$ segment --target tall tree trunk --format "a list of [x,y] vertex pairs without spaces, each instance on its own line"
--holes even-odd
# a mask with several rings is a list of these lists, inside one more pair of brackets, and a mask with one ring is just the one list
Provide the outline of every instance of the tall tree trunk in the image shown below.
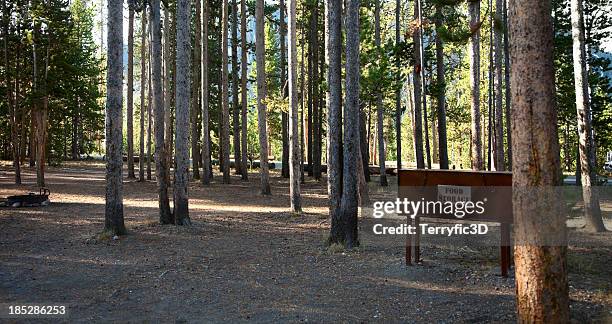
[[222,163],[221,165],[223,174],[223,183],[230,183],[230,166],[229,157],[230,153],[229,126],[229,113],[228,90],[228,10],[228,5],[227,0],[222,0],[221,43],[222,61],[221,72],[221,110],[222,114],[221,133],[221,143],[222,153],[221,157]]
[[[11,151],[13,159],[13,166],[15,170],[15,184],[21,184],[21,175],[19,157],[18,121],[18,99],[19,95],[18,90],[18,84],[19,82],[18,77],[15,77],[15,100],[13,100],[13,86],[11,81],[10,70],[8,55],[9,20],[7,18],[4,27],[4,62],[5,64],[4,69],[5,73],[4,78],[6,89],[7,99],[7,103],[10,113],[11,143]],[[3,15],[8,15],[7,3],[3,3],[2,11]],[[17,56],[16,65],[19,65],[19,56]],[[14,72],[18,74],[18,66]]]
[[440,32],[443,26],[442,8],[438,5],[436,8],[436,15],[437,17],[435,21],[436,31],[435,43],[436,47],[436,56],[437,90],[437,107],[438,129],[438,133],[439,163],[440,169],[449,169],[447,139],[445,90],[446,91],[443,41],[441,37]]
[[340,208],[342,191],[342,166],[343,162],[342,153],[342,67],[342,32],[341,28],[342,14],[342,0],[326,0],[325,5],[325,24],[326,28],[325,33],[326,64],[328,65],[327,77],[328,83],[326,98],[328,128],[327,135],[327,163],[329,206],[329,214],[331,221],[330,238],[330,242],[342,242],[344,235]]
[[247,77],[247,54],[248,50],[247,43],[247,35],[246,31],[247,27],[247,13],[246,0],[241,0],[241,129],[241,172],[242,180],[247,181],[248,179],[247,142],[247,102],[248,98]]
[[[191,0],[177,0],[177,32],[176,39],[177,43],[176,58],[176,95],[175,99],[176,107],[176,124],[175,128],[176,154],[175,158],[176,162],[174,196],[174,212],[175,224],[180,225],[191,225],[189,214],[188,201],[189,165],[189,153],[188,149],[189,137],[189,124],[190,116],[189,105],[191,96],[189,87],[191,43],[190,32]],[[159,134],[163,137],[163,132]]]
[[596,186],[597,176],[591,157],[593,155],[594,146],[592,133],[593,131],[592,127],[587,66],[585,46],[584,23],[583,5],[582,0],[571,0],[571,18],[572,28],[573,50],[574,76],[576,99],[578,134],[579,138],[579,150],[584,206],[585,218],[588,229],[594,232],[602,232],[606,231],[602,218],[597,190],[593,190],[593,186]]
[[[401,61],[398,52],[398,56],[394,59],[396,59],[397,76],[397,80],[395,96],[396,110],[395,122],[396,138],[396,153],[397,167],[398,172],[402,167],[402,149],[401,145],[402,141],[401,122],[402,111],[401,102],[401,91],[400,86],[402,83],[402,77],[400,72],[401,66]],[[400,0],[396,0],[395,7],[395,45],[399,47],[400,41],[401,28],[400,24],[401,4]]]
[[[165,62],[164,67],[165,70],[164,75],[164,121],[165,127],[164,144],[164,149],[166,164],[169,170],[172,163],[172,114],[171,109],[173,97],[171,82],[174,72],[174,60],[172,54],[172,48],[173,30],[174,23],[171,24],[171,19],[173,8],[169,5],[165,6],[163,34],[164,38],[164,53],[163,57]],[[169,180],[170,175],[170,171],[166,172]]]
[[301,104],[300,117],[300,179],[300,183],[305,184],[304,169],[304,160],[305,138],[304,115],[306,98],[305,83],[305,74],[304,61],[305,63],[304,49],[306,44],[305,39],[305,33],[303,30],[301,34],[302,36],[301,56],[300,67],[300,78],[301,80],[300,85],[301,99],[300,106]]
[[[285,55],[286,51],[285,40],[286,29],[285,22],[285,0],[280,0],[279,7],[280,27],[279,25],[280,39],[280,77],[281,95],[284,99],[285,95],[291,96],[291,93],[286,94],[286,88],[289,92],[286,76],[286,62]],[[285,178],[290,178],[289,161],[290,155],[289,130],[288,132],[289,124],[289,117],[287,112],[281,111],[282,137],[282,164],[281,175]],[[291,104],[288,110],[292,109]]]
[[503,121],[503,114],[502,75],[502,70],[503,50],[502,46],[503,32],[502,20],[503,2],[505,0],[496,0],[495,5],[495,23],[493,27],[494,31],[494,42],[495,48],[494,53],[495,75],[494,85],[495,89],[495,133],[494,131],[495,144],[494,148],[495,152],[494,156],[495,170],[501,171],[505,170],[505,165]]
[[359,42],[360,38],[359,25],[359,12],[360,4],[359,0],[347,0],[345,21],[346,31],[346,93],[344,105],[344,113],[343,172],[343,179],[341,203],[341,219],[342,229],[338,237],[331,237],[331,243],[340,243],[349,248],[359,246],[358,229],[358,212],[359,190],[358,175],[355,171],[359,171],[360,146],[359,141],[359,113],[360,109],[359,102],[359,81],[360,77],[359,66]]
[[[423,169],[425,166],[423,151],[422,116],[422,86],[421,75],[422,63],[420,47],[421,49],[421,28],[419,26],[413,30],[414,56],[415,65],[413,69],[414,102],[414,140],[416,163],[418,169]],[[415,0],[414,11],[414,18],[417,22],[417,26],[421,22],[420,15],[420,0]]]
[[256,0],[256,55],[257,77],[257,96],[258,118],[258,124],[260,151],[260,164],[261,186],[261,193],[265,195],[271,194],[269,181],[268,158],[268,148],[267,119],[266,96],[267,97],[265,67],[265,62],[264,15],[264,0]]
[[146,8],[143,7],[141,14],[141,48],[140,59],[141,63],[140,92],[140,139],[139,162],[139,181],[145,181],[144,173],[145,171],[145,108],[145,92],[147,81],[146,79],[147,73],[146,63],[147,59],[146,51],[147,19]]
[[314,0],[313,7],[311,26],[312,50],[312,112],[312,124],[310,128],[312,132],[312,171],[314,179],[318,181],[321,179],[321,164],[319,122],[319,93],[320,85],[318,64],[319,60],[318,16],[318,0]]
[[313,118],[313,102],[314,84],[316,84],[313,73],[314,69],[313,57],[314,53],[314,40],[313,35],[316,30],[316,25],[314,22],[315,17],[314,14],[314,8],[311,3],[308,7],[312,11],[309,18],[309,23],[310,27],[307,32],[308,34],[308,49],[307,60],[308,86],[307,109],[306,132],[307,158],[307,163],[308,175],[312,177],[314,168],[313,167],[313,134],[312,130]]
[[[162,95],[161,65],[162,65],[160,2],[159,0],[151,0],[150,16],[151,36],[151,45],[150,49],[151,59],[149,69],[151,72],[151,78],[150,83],[152,82],[151,92],[149,96],[152,100],[148,111],[154,110],[155,154],[155,168],[160,214],[160,224],[168,224],[174,222],[170,211],[168,194],[169,170],[167,163],[168,160],[165,154],[165,146],[164,103]],[[184,130],[187,131],[186,124]]]
[[367,118],[364,106],[361,106],[359,114],[359,127],[361,136],[360,137],[360,147],[361,159],[360,159],[362,166],[361,170],[363,171],[364,177],[365,182],[371,182],[371,175],[369,170],[370,158],[370,149],[368,141],[370,124],[365,122],[371,120]]
[[[380,88],[377,88],[376,93],[377,117],[377,133],[379,161],[380,175],[380,186],[388,186],[388,183],[386,175],[386,158],[384,134],[384,111],[382,93]],[[374,13],[375,17],[375,33],[374,40],[378,55],[382,55],[381,45],[380,24],[380,0],[375,0],[375,9]]]
[[517,311],[518,323],[568,323],[569,319],[567,268],[566,256],[567,246],[563,241],[566,235],[565,215],[554,199],[555,186],[560,186],[559,153],[553,60],[554,51],[550,1],[511,0],[509,19],[511,43],[510,48],[512,96],[513,178],[513,204],[515,248]]
[[201,46],[201,5],[200,0],[195,0],[195,33],[194,37],[195,43],[193,46],[193,60],[192,65],[193,71],[192,78],[191,103],[191,110],[190,114],[191,122],[191,147],[192,165],[193,179],[200,179],[199,166],[201,160],[200,153],[201,148],[199,141],[199,134],[200,128],[198,124],[199,118],[199,113],[201,110],[199,99],[200,83],[201,78],[200,65],[201,56],[200,52]]
[[238,27],[238,21],[237,14],[238,8],[236,0],[232,0],[232,40],[231,44],[232,48],[232,96],[233,118],[233,134],[234,156],[235,170],[237,174],[241,174],[243,171],[241,160],[241,153],[240,120],[241,108],[239,105],[238,91],[239,87],[238,82],[238,73],[239,69],[238,60],[238,39],[237,35]]
[[[296,4],[297,0],[289,0],[288,17],[289,15],[289,29],[288,38],[289,48],[288,52],[289,64],[289,85],[289,142],[289,164],[290,192],[291,210],[296,213],[300,213],[302,209],[301,207],[300,176],[300,148],[299,143],[298,114],[299,103],[297,78],[296,74],[297,70],[297,49],[296,10]],[[281,14],[283,10],[281,1]]]
[[470,30],[471,34],[469,46],[470,72],[471,104],[471,167],[475,170],[483,170],[482,142],[481,138],[480,109],[480,24],[480,0],[471,0],[468,5],[469,16],[470,20]]
[[507,143],[507,160],[508,170],[512,170],[512,138],[511,125],[510,123],[511,119],[510,112],[511,102],[510,79],[510,69],[509,48],[508,29],[507,6],[507,0],[503,0],[503,26],[504,60],[504,70],[505,100],[505,119],[506,123]]
[[425,140],[425,151],[427,166],[428,169],[431,169],[431,153],[429,137],[428,117],[427,108],[427,84],[426,75],[427,63],[425,55],[424,40],[423,15],[422,4],[422,0],[418,0],[418,25],[420,30],[419,35],[420,39],[419,40],[420,62],[421,80],[422,84],[421,88],[422,96],[423,127],[425,135],[424,142]]
[[128,172],[128,178],[133,179],[135,178],[134,162],[134,145],[133,122],[133,99],[134,79],[133,77],[134,71],[134,4],[130,0],[129,5],[128,42],[128,73],[127,96],[127,142],[128,150],[127,154]]
[[152,137],[153,127],[152,104],[153,99],[152,94],[152,66],[153,62],[152,58],[151,29],[152,22],[149,20],[149,51],[147,56],[149,61],[148,70],[148,75],[147,82],[148,80],[147,113],[147,168],[147,180],[152,180],[152,169],[151,165],[152,155]]
[[123,86],[123,50],[122,35],[123,29],[122,0],[108,0],[108,31],[107,38],[108,42],[107,57],[107,86],[106,109],[106,154],[107,158],[106,171],[105,216],[105,230],[115,235],[122,235],[126,233],[123,214],[122,151],[122,120]]
[[210,6],[208,0],[203,0],[202,3],[203,20],[202,63],[202,126],[202,165],[203,173],[201,179],[203,185],[209,185],[211,178],[210,176],[211,164],[210,131],[209,126],[209,80],[208,76],[209,68],[208,41],[208,22]]

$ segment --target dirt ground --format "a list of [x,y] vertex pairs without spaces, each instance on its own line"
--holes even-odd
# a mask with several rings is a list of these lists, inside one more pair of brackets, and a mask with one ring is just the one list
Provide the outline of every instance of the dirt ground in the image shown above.
[[[326,186],[308,178],[303,190],[305,213],[298,216],[289,212],[288,181],[272,173],[272,196],[260,196],[258,175],[252,172],[248,183],[233,175],[231,185],[220,184],[218,175],[209,188],[192,181],[189,191],[192,227],[161,226],[157,224],[158,213],[155,181],[139,182],[126,180],[124,187],[124,213],[129,234],[116,240],[99,236],[104,220],[104,166],[98,163],[74,163],[47,170],[46,180],[52,193],[50,207],[0,208],[0,303],[60,303],[68,306],[69,321],[236,322],[515,322],[514,279],[499,277],[498,250],[492,247],[440,246],[425,247],[422,253],[423,263],[405,267],[402,239],[395,244],[383,244],[364,234],[361,247],[349,252],[324,248],[324,241],[328,228]],[[595,247],[570,246],[569,253],[571,315],[574,322],[612,322],[612,249],[609,244],[599,244]],[[35,170],[24,169],[24,186],[13,185],[13,172],[6,166],[0,168],[0,197],[21,193],[35,187]],[[612,236],[605,234],[591,235],[590,240],[610,243]],[[373,190],[372,198],[390,193]]]

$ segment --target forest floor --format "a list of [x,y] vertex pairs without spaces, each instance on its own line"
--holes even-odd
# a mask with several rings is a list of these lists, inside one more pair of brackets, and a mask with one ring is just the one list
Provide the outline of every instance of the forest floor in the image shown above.
[[[81,322],[120,321],[203,322],[338,322],[515,322],[514,279],[499,276],[498,247],[454,245],[423,247],[421,264],[410,266],[404,264],[404,238],[398,238],[390,245],[363,234],[362,246],[351,251],[327,248],[324,243],[328,228],[326,185],[309,179],[303,187],[304,215],[289,213],[288,181],[272,173],[272,196],[260,196],[258,175],[252,172],[248,183],[233,175],[230,185],[220,184],[218,174],[210,187],[203,187],[193,180],[189,187],[191,227],[159,226],[155,181],[139,182],[126,179],[124,187],[124,213],[129,234],[116,240],[100,235],[104,221],[105,168],[101,163],[68,163],[60,168],[49,168],[45,177],[51,192],[51,203],[48,207],[0,208],[0,303],[60,303],[68,306],[69,320]],[[570,246],[568,256],[570,279],[571,315],[574,322],[612,322],[612,237],[610,233],[586,234],[593,246]],[[6,164],[0,170],[0,197],[21,193],[35,187],[35,169],[24,168],[24,186],[12,185],[13,175]],[[371,199],[393,194],[396,189],[390,186],[388,190],[372,190]],[[603,205],[605,213],[612,214],[612,202]]]

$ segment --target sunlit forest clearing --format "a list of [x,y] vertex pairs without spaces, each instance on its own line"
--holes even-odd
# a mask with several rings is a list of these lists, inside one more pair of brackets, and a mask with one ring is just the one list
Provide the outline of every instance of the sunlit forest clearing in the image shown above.
[[[414,1],[364,0],[16,0],[1,2],[0,37],[0,273],[0,319],[33,318],[27,306],[61,305],[67,312],[43,315],[71,322],[236,322],[609,322],[612,318],[612,40],[612,7],[605,1],[560,0]],[[454,207],[430,213],[413,203]],[[487,233],[468,233],[470,225],[482,225]],[[468,211],[471,202],[485,212]],[[418,233],[400,232],[413,225]]]

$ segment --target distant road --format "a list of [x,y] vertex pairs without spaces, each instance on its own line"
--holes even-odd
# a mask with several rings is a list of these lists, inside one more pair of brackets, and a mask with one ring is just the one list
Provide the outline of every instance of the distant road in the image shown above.
[[[576,177],[574,176],[566,176],[564,179],[564,184],[567,185],[576,185]],[[612,186],[612,179],[608,179],[608,180],[604,185],[608,186]],[[604,178],[599,177],[602,179]]]

